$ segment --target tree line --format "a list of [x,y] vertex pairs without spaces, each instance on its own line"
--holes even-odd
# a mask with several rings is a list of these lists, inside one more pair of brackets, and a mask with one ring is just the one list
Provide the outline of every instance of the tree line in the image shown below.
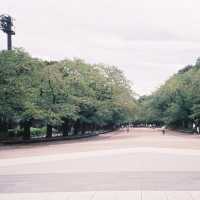
[[0,51],[0,132],[1,138],[14,137],[22,138],[27,140],[31,138],[34,133],[42,134],[48,138],[52,138],[54,130],[60,133],[64,136],[82,134],[102,130],[106,130],[116,128],[121,124],[129,122],[133,120],[136,112],[137,102],[131,85],[122,72],[117,67],[100,64],[89,64],[79,59],[67,59],[60,61],[46,61],[32,57],[22,49],[15,49],[11,51]]
[[28,140],[34,136],[41,136],[51,138],[55,132],[62,136],[85,134],[98,131],[111,130],[119,127],[123,124],[152,124],[161,125],[165,124],[170,127],[177,128],[191,129],[193,125],[200,126],[200,59],[198,59],[195,65],[188,65],[170,78],[157,90],[148,96],[143,96],[137,99],[130,83],[126,78],[121,70],[114,66],[108,66],[101,64],[89,64],[80,59],[67,59],[60,61],[47,61],[31,57],[28,53],[21,49],[15,49],[11,51],[0,51],[0,138],[16,137]]
[[155,123],[159,125],[165,124],[170,127],[175,128],[187,129],[191,129],[195,123],[196,127],[200,126],[200,59],[198,59],[195,65],[189,65],[185,67],[172,76],[169,80],[151,95],[149,96],[145,96],[141,97],[138,101],[138,120],[147,122],[148,123]]

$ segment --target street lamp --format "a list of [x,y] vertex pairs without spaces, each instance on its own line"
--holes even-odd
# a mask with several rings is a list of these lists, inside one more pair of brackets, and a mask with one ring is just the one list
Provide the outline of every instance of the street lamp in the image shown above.
[[0,30],[1,30],[5,33],[7,34],[7,48],[8,50],[12,50],[12,35],[15,35],[15,33],[12,29],[13,25],[13,18],[9,15],[0,15]]

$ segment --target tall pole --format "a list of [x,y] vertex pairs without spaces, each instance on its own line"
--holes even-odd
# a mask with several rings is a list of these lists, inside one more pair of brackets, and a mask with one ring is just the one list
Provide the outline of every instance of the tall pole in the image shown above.
[[12,35],[15,35],[15,33],[12,29],[13,25],[13,20],[11,16],[7,15],[0,15],[0,30],[1,30],[7,34],[7,48],[8,50],[12,50]]
[[12,50],[12,36],[9,32],[7,35],[7,48],[8,50]]

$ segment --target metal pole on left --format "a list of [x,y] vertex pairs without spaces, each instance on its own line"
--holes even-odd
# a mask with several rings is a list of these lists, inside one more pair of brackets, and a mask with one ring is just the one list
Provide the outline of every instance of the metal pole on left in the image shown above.
[[12,50],[12,36],[9,32],[7,35],[7,48],[8,50]]

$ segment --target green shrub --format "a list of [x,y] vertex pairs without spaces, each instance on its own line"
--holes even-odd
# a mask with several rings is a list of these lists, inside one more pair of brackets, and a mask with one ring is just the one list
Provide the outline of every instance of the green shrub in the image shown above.
[[46,127],[40,128],[33,128],[32,126],[31,131],[31,136],[34,137],[44,136],[46,133]]
[[19,127],[12,129],[8,129],[8,136],[11,137],[21,137],[23,134],[23,129],[21,129]]

